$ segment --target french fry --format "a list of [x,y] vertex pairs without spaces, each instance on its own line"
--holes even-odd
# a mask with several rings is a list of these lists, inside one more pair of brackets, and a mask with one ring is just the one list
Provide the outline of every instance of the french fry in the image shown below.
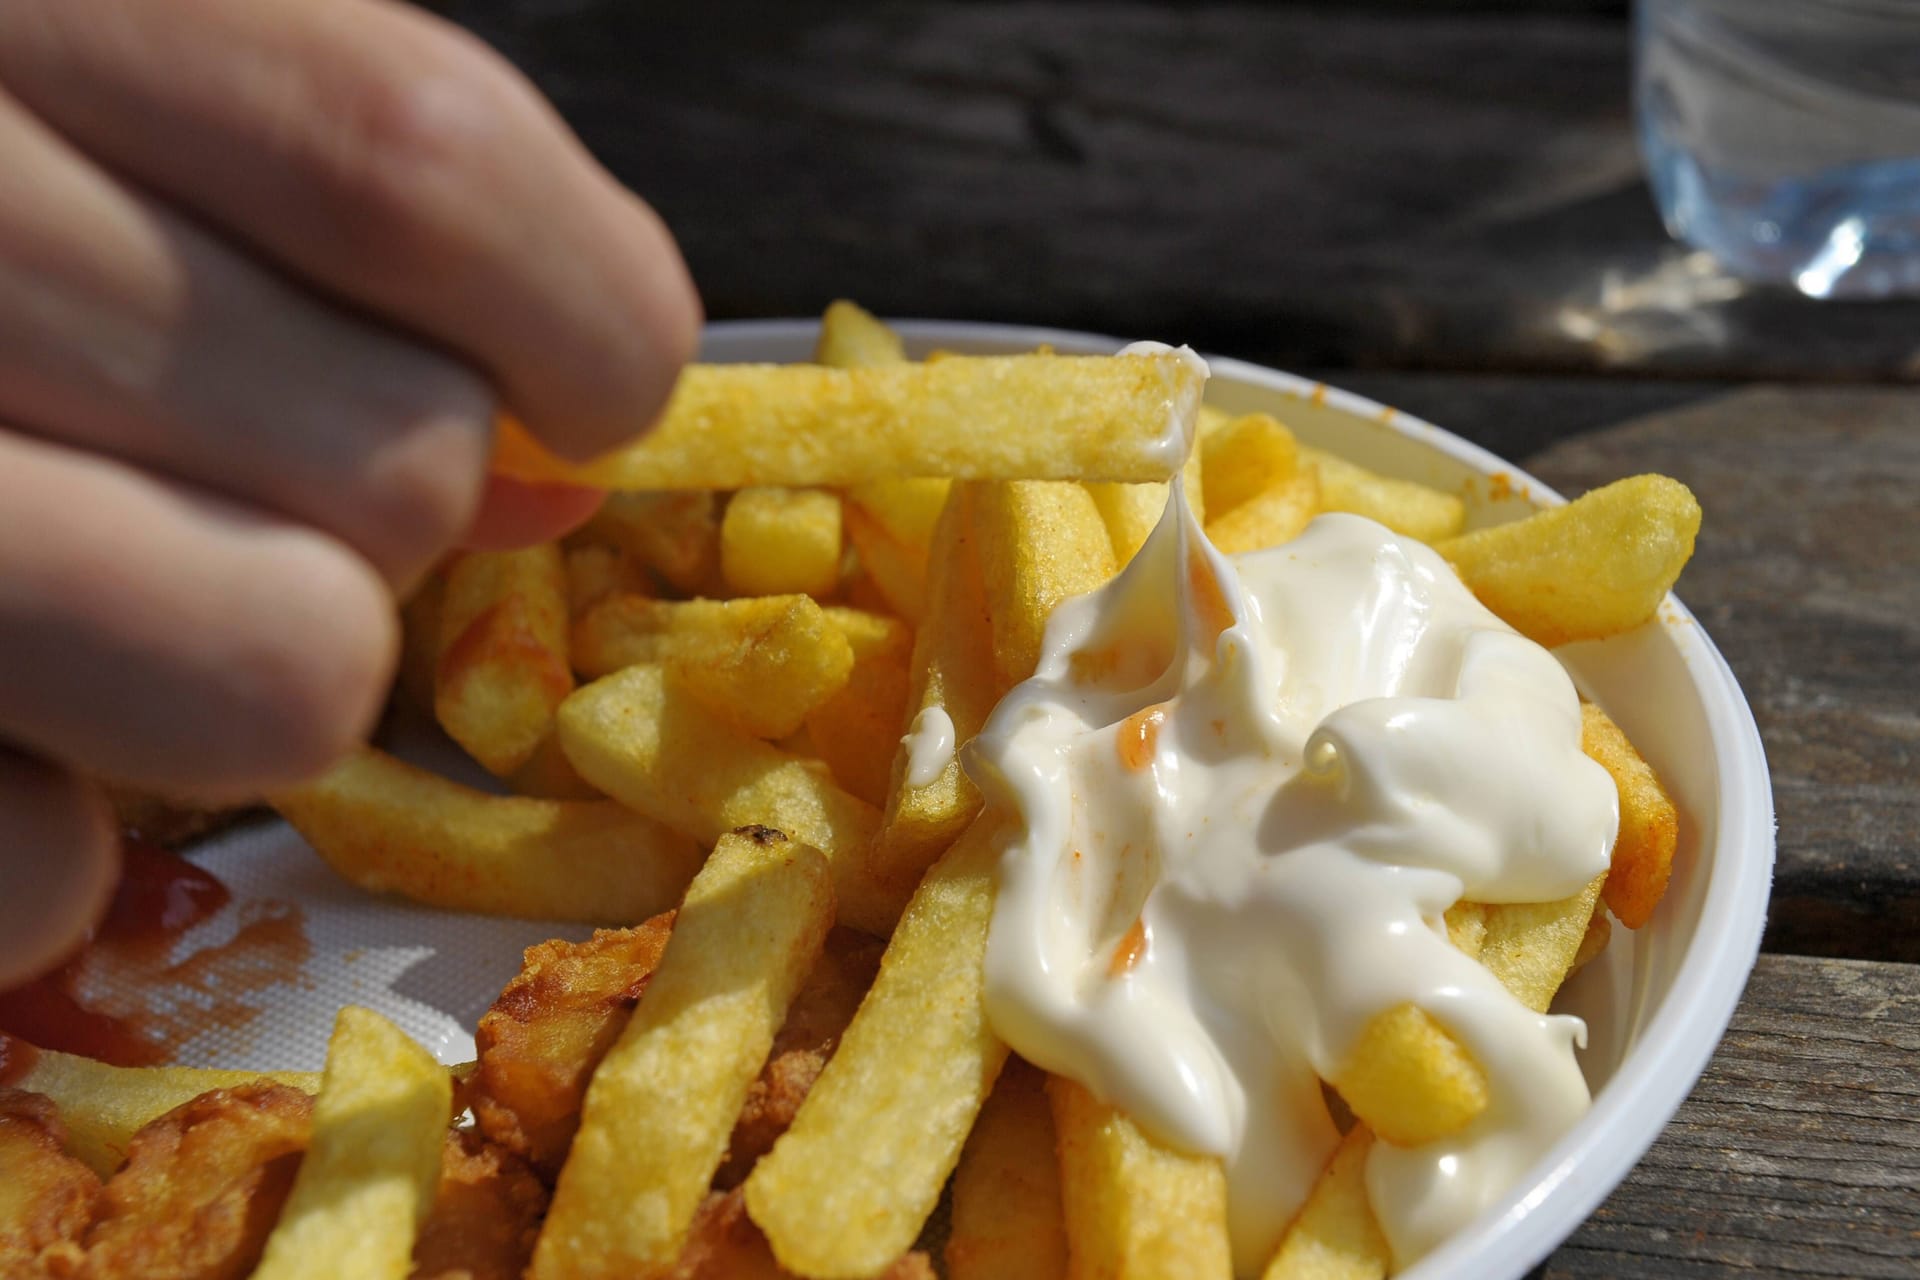
[[849,506],[844,513],[846,533],[861,566],[892,612],[917,624],[923,618],[927,588],[927,555],[899,542],[861,508]]
[[1318,474],[1322,511],[1348,512],[1370,518],[1396,532],[1430,543],[1459,534],[1465,522],[1465,504],[1459,497],[1422,484],[1383,476],[1329,452],[1302,445],[1298,450],[1302,463],[1313,468]]
[[710,492],[610,492],[598,513],[575,537],[576,545],[599,541],[621,549],[657,573],[677,590],[690,593],[706,590],[718,577],[720,538],[714,495]]
[[350,1276],[372,1280],[401,1280],[409,1273],[415,1237],[434,1200],[452,1096],[448,1071],[386,1019],[366,1009],[348,1005],[338,1014],[314,1111],[312,1137],[289,1196],[254,1274],[255,1280],[288,1280]]
[[1656,775],[1616,724],[1596,704],[1582,703],[1582,745],[1585,753],[1606,768],[1614,783],[1619,803],[1619,827],[1603,892],[1607,908],[1628,928],[1638,929],[1648,921],[1666,890],[1678,841],[1677,809]]
[[[978,485],[955,486],[933,541],[927,615],[916,633],[908,707],[909,717],[934,708],[949,717],[957,745],[977,734],[1000,694],[993,665],[991,628],[973,524],[973,502]],[[869,854],[869,865],[875,878],[906,892],[972,821],[982,801],[956,759],[947,763],[930,783],[916,787],[907,779],[905,747],[895,747],[892,792],[886,805],[884,825]]]
[[1268,414],[1256,413],[1233,418],[1203,435],[1199,443],[1203,489],[1207,512],[1216,520],[1295,474],[1302,467],[1298,446],[1291,431]]
[[671,939],[633,1018],[593,1074],[575,1137],[535,1252],[532,1280],[615,1279],[665,1270],[679,1255],[690,1224],[726,1152],[729,1135],[795,993],[815,962],[835,915],[828,866],[819,853],[765,827],[723,835],[679,910]]
[[1072,1280],[1225,1280],[1233,1274],[1228,1234],[1225,1175],[1219,1158],[1178,1153],[1148,1138],[1132,1121],[1071,1080],[1055,1077],[1048,1081],[1047,1090],[1057,1133],[1061,1186],[1070,1263],[1065,1275]]
[[1186,453],[1185,428],[1197,407],[1203,377],[1183,357],[1172,353],[1105,356],[958,356],[938,361],[841,369],[807,365],[691,365],[682,372],[671,399],[647,436],[583,467],[563,465],[512,420],[501,421],[494,468],[514,478],[536,482],[564,481],[622,490],[735,489],[759,485],[840,486],[904,476],[944,475],[959,478],[1142,481],[1167,479]]
[[949,1280],[1057,1280],[1067,1274],[1067,1253],[1054,1128],[1043,1073],[1020,1060],[1010,1058],[980,1114],[953,1175],[951,1229],[944,1252]]
[[907,359],[899,336],[870,313],[853,302],[842,299],[830,303],[823,315],[814,357],[816,364],[845,368],[903,362]]
[[940,476],[873,481],[853,486],[846,491],[847,500],[901,546],[924,557],[931,548],[934,532],[953,482]]
[[[1123,566],[1131,560],[1159,522],[1168,500],[1171,482],[1138,484],[1094,483],[1086,486],[1107,527],[1117,564]],[[1206,512],[1199,452],[1196,448],[1189,456],[1180,476],[1183,491],[1194,518],[1204,526]]]
[[972,496],[972,511],[993,634],[994,664],[1003,689],[1032,676],[1040,654],[1046,622],[1059,601],[1103,585],[1116,571],[1113,544],[1090,493],[1081,485],[1053,480],[981,485]]
[[1472,958],[1477,958],[1484,944],[1486,929],[1485,908],[1482,904],[1461,900],[1446,910],[1444,920],[1449,940],[1456,948]]
[[763,739],[781,739],[799,730],[807,716],[846,686],[853,666],[853,654],[847,640],[812,600],[803,596],[767,624],[729,645],[697,654],[677,654],[663,662],[674,678],[689,692],[742,731]]
[[878,887],[866,873],[864,853],[879,825],[879,811],[833,784],[800,759],[734,729],[669,681],[664,667],[641,663],[583,688],[563,705],[558,716],[559,739],[571,763],[590,783],[651,818],[705,845],[738,827],[764,824],[823,852],[833,868],[840,920],[884,938],[908,896]]
[[732,652],[763,638],[779,644],[810,644],[834,630],[820,606],[808,596],[797,594],[729,599],[660,600],[620,593],[605,599],[585,613],[573,630],[572,657],[575,668],[588,677],[601,677],[637,663],[657,662],[680,666],[695,664],[719,652]]
[[799,592],[825,598],[837,589],[842,553],[842,503],[836,494],[816,489],[761,487],[740,490],[727,503],[719,531],[722,580],[732,594],[753,596]]
[[505,779],[515,795],[558,800],[593,801],[605,799],[604,795],[581,778],[567,760],[554,735],[549,734],[526,762]]
[[488,914],[623,925],[646,918],[675,904],[702,860],[695,842],[612,801],[583,802],[486,795],[421,770],[368,747],[349,757],[317,780],[272,796],[270,802],[339,874],[369,891],[394,893],[436,906]]
[[1384,1140],[1403,1146],[1417,1146],[1460,1131],[1486,1108],[1490,1099],[1486,1074],[1463,1046],[1427,1012],[1410,1003],[1394,1006],[1370,1019],[1329,1080],[1355,1115]]
[[902,663],[909,661],[913,652],[914,630],[900,619],[886,614],[847,606],[824,606],[823,611],[826,618],[845,638],[856,661],[882,658]]
[[607,543],[590,542],[568,546],[565,551],[569,612],[577,620],[603,599],[619,594],[648,596],[653,594],[653,585],[643,566],[628,552]]
[[568,605],[565,566],[557,546],[544,544],[516,551],[467,553],[456,557],[446,570],[444,595],[440,607],[440,642],[434,682],[434,711],[443,728],[480,763],[498,776],[508,774],[525,763],[551,731],[553,711],[574,686],[568,659]]
[[926,876],[901,919],[884,955],[878,977],[789,1128],[744,1183],[748,1209],[785,1267],[811,1277],[865,1277],[877,1274],[912,1246],[960,1155],[961,1147],[1006,1058],[1007,1049],[987,1025],[983,1002],[983,964],[1000,838],[995,826],[977,821]]
[[1206,526],[1206,534],[1219,550],[1232,555],[1287,543],[1303,531],[1320,509],[1319,480],[1313,469],[1302,467],[1223,515],[1213,518]]
[[1610,918],[1605,911],[1596,910],[1590,919],[1585,933],[1570,965],[1568,973],[1569,979],[1602,953],[1610,941],[1611,933]]
[[1595,489],[1563,507],[1545,509],[1514,523],[1482,529],[1438,542],[1434,548],[1451,563],[1467,586],[1489,609],[1527,637],[1547,647],[1617,634],[1650,620],[1691,555],[1701,518],[1699,505],[1685,485],[1662,475],[1641,475]]
[[856,655],[846,685],[807,715],[805,727],[815,751],[828,766],[837,782],[848,792],[877,807],[887,804],[893,762],[900,738],[906,727],[911,684],[910,670],[904,659],[883,651],[867,656]]
[[79,1055],[35,1048],[26,1071],[13,1083],[17,1088],[45,1095],[55,1102],[67,1131],[67,1151],[105,1178],[123,1162],[131,1136],[152,1120],[204,1093],[266,1079],[311,1093],[318,1091],[321,1075],[313,1072],[252,1072],[171,1066],[151,1067],[117,1067]]
[[1535,1012],[1545,1013],[1569,971],[1585,937],[1606,876],[1602,874],[1573,896],[1553,902],[1525,904],[1485,904],[1486,934],[1478,958],[1515,996]]
[[1351,1129],[1341,1141],[1263,1273],[1263,1280],[1382,1280],[1392,1268],[1391,1251],[1370,1204],[1365,1181],[1366,1160],[1374,1138],[1363,1125]]

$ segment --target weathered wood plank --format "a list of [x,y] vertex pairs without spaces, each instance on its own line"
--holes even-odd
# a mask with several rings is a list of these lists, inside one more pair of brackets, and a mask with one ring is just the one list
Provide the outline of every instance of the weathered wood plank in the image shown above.
[[1587,1280],[1605,1275],[1670,1280],[1759,1274],[1822,1277],[1911,1277],[1920,1273],[1920,975],[1918,966],[1763,955],[1725,1039],[1690,1098],[1632,1174],[1573,1237],[1534,1273],[1538,1280]]
[[1544,480],[1572,493],[1629,473],[1657,469],[1692,486],[1706,513],[1699,549],[1677,588],[1729,660],[1752,704],[1771,767],[1779,825],[1777,870],[1766,946],[1768,950],[1920,961],[1920,503],[1920,391],[1755,388],[1575,437],[1523,462]]
[[1790,296],[1741,292],[1667,242],[1644,189],[1628,116],[1628,32],[1618,13],[1575,12],[1582,5],[1290,6],[1048,2],[658,6],[615,0],[450,0],[441,7],[522,64],[616,174],[654,201],[678,233],[714,317],[805,314],[844,294],[887,313],[1039,322],[1175,340],[1276,363],[1515,369],[1655,368],[1704,376],[1910,375],[1920,308],[1821,307]]

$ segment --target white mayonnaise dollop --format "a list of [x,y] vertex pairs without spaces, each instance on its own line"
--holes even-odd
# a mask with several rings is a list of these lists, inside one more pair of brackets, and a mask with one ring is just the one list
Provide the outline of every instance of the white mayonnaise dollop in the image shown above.
[[1063,603],[1051,618],[1038,673],[1003,699],[964,758],[988,802],[1011,818],[986,960],[987,1009],[994,1029],[1024,1058],[1083,1083],[1170,1145],[1225,1157],[1236,1270],[1259,1271],[1338,1140],[1320,1088],[1372,1016],[1409,1000],[1449,1029],[1486,1070],[1492,1105],[1457,1136],[1414,1149],[1374,1144],[1366,1173],[1372,1200],[1399,1265],[1409,1264],[1509,1188],[1589,1103],[1572,1048],[1585,1037],[1578,1019],[1534,1014],[1447,939],[1442,913],[1456,901],[1541,902],[1574,894],[1607,866],[1618,814],[1608,774],[1581,753],[1578,694],[1557,659],[1488,613],[1433,550],[1355,515],[1322,515],[1293,543],[1228,560],[1205,541],[1174,484],[1167,516],[1125,571],[1102,590]]

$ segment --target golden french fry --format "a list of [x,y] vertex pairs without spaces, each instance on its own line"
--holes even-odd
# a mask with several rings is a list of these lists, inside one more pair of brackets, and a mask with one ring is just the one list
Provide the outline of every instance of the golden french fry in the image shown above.
[[1619,803],[1619,827],[1603,892],[1607,908],[1629,929],[1644,926],[1666,891],[1678,840],[1678,813],[1655,773],[1616,724],[1596,704],[1582,703],[1582,745],[1585,753],[1605,768],[1614,781]]
[[1298,446],[1290,430],[1268,414],[1256,413],[1233,418],[1203,435],[1198,446],[1201,457],[1201,473],[1206,509],[1213,518],[1219,518],[1291,477],[1301,466]]
[[878,887],[865,872],[865,851],[879,825],[879,811],[846,792],[797,757],[738,731],[670,682],[664,667],[640,663],[581,689],[561,707],[558,719],[559,738],[570,761],[587,781],[643,814],[705,844],[740,826],[767,825],[823,852],[832,866],[841,921],[884,938],[908,896]]
[[[1086,486],[1108,530],[1117,564],[1123,566],[1131,560],[1161,519],[1169,497],[1171,482],[1151,482],[1138,484],[1094,483]],[[1189,456],[1180,476],[1182,488],[1194,518],[1204,526],[1206,512],[1199,451],[1195,449]]]
[[679,1255],[690,1224],[727,1150],[728,1138],[796,991],[812,967],[835,917],[829,870],[820,853],[767,828],[750,828],[723,836],[679,908],[671,938],[635,1014],[593,1074],[576,1134],[535,1251],[531,1280],[617,1280],[667,1269]]
[[983,479],[1069,479],[1141,481],[1166,479],[1185,455],[1184,433],[1198,403],[1203,376],[1177,353],[1105,356],[958,356],[934,362],[876,365],[847,369],[802,365],[691,365],[683,371],[669,403],[647,436],[583,467],[562,465],[515,422],[502,420],[493,466],[505,475],[534,482],[566,481],[619,489],[735,489],[758,485],[843,486],[879,479],[935,475]]
[[1054,1128],[1043,1073],[1018,1059],[1009,1059],[975,1124],[953,1176],[951,1230],[944,1252],[949,1280],[1058,1280],[1067,1274],[1067,1252]]
[[1371,1018],[1330,1079],[1353,1113],[1382,1139],[1403,1146],[1416,1146],[1460,1131],[1485,1109],[1490,1101],[1486,1074],[1463,1046],[1427,1012],[1408,1002],[1391,1008]]
[[856,656],[846,685],[807,715],[806,728],[811,745],[844,789],[875,807],[887,804],[894,756],[906,725],[912,678],[906,660],[883,652],[867,656]]
[[985,821],[976,823],[926,876],[901,919],[884,955],[878,977],[789,1128],[744,1184],[748,1209],[786,1268],[813,1277],[875,1276],[912,1246],[935,1204],[1008,1052],[986,1023],[982,992],[984,955],[999,848],[998,831]]
[[752,596],[800,592],[827,597],[837,588],[842,555],[842,504],[838,495],[821,490],[758,487],[740,490],[728,501],[721,524],[720,551],[722,576],[729,592]]
[[740,730],[763,739],[781,739],[799,730],[806,717],[845,687],[854,664],[850,644],[816,604],[807,597],[795,597],[796,603],[776,617],[765,629],[748,634],[731,645],[695,655],[683,654],[667,658],[663,663],[681,686]]
[[1103,585],[1116,571],[1113,543],[1090,493],[1080,484],[1055,481],[1024,481],[979,486],[972,497],[973,523],[978,535],[980,564],[992,626],[995,670],[1004,689],[1034,674],[1047,621],[1059,601]]
[[879,658],[905,663],[911,659],[914,642],[913,628],[899,618],[885,614],[847,606],[824,606],[824,616],[845,638],[856,661]]
[[26,1069],[13,1081],[14,1087],[48,1096],[55,1102],[67,1131],[67,1151],[105,1178],[125,1159],[127,1144],[134,1133],[159,1116],[208,1091],[244,1085],[264,1078],[310,1093],[318,1091],[321,1076],[314,1072],[252,1072],[171,1066],[149,1067],[117,1067],[83,1056],[44,1049],[26,1049],[16,1039],[8,1044],[8,1055],[19,1054],[27,1060]]
[[524,764],[551,731],[553,711],[574,686],[568,659],[568,592],[564,563],[556,545],[544,544],[516,551],[467,553],[455,557],[446,570],[434,688],[434,709],[441,726],[480,763],[496,775],[508,774]]
[[718,653],[736,651],[765,636],[778,643],[804,644],[834,631],[821,607],[808,596],[797,594],[717,600],[703,599],[672,601],[622,594],[608,597],[588,611],[574,628],[572,647],[574,667],[591,678],[606,675],[636,663],[657,662],[681,666],[695,664]]
[[844,513],[846,533],[861,566],[890,609],[901,617],[917,623],[923,618],[927,589],[927,554],[902,544],[859,507],[849,506]]
[[312,1137],[287,1200],[253,1276],[258,1280],[353,1276],[367,1280],[401,1280],[409,1273],[415,1237],[434,1200],[451,1100],[451,1083],[447,1070],[391,1023],[369,1010],[348,1005],[337,1017],[319,1092],[315,1098]]
[[1685,485],[1662,475],[1640,475],[1595,489],[1565,506],[1543,510],[1516,522],[1475,531],[1437,543],[1435,547],[1454,567],[1464,582],[1489,609],[1530,639],[1547,646],[1618,634],[1651,619],[1691,555],[1701,518],[1699,505]]
[[482,794],[367,748],[349,757],[317,780],[272,796],[271,803],[341,876],[372,891],[396,893],[432,905],[489,914],[621,925],[644,919],[675,904],[702,860],[695,842],[614,802],[565,801]]
[[847,489],[847,500],[880,527],[886,534],[903,547],[924,557],[931,547],[935,529],[953,482],[941,476],[871,481]]
[[1585,937],[1606,876],[1602,874],[1573,896],[1553,902],[1529,904],[1483,904],[1487,927],[1478,960],[1518,998],[1536,1012],[1545,1013],[1569,971]]
[[1486,929],[1485,906],[1478,903],[1461,901],[1446,910],[1444,919],[1450,943],[1469,957],[1477,958],[1484,944]]
[[1430,543],[1460,534],[1465,518],[1465,505],[1460,497],[1417,483],[1381,475],[1327,451],[1301,445],[1298,453],[1302,462],[1318,471],[1322,510],[1346,512],[1370,518],[1396,532]]
[[608,494],[599,512],[575,537],[576,543],[602,542],[618,548],[660,574],[673,588],[688,593],[706,590],[718,577],[720,531],[712,492],[617,492]]
[[1319,480],[1312,468],[1299,468],[1283,479],[1224,514],[1211,519],[1206,526],[1207,536],[1222,553],[1235,554],[1258,550],[1290,541],[1306,528],[1320,508]]
[[1346,1133],[1264,1272],[1261,1280],[1383,1280],[1393,1266],[1390,1249],[1369,1202],[1365,1179],[1366,1160],[1374,1138],[1362,1124]]
[[1148,1138],[1133,1122],[1073,1081],[1055,1077],[1046,1084],[1058,1137],[1060,1176],[1070,1263],[1065,1275],[1071,1280],[1223,1280],[1233,1275],[1227,1221],[1225,1174],[1219,1158],[1178,1153]]
[[842,299],[830,303],[823,315],[814,358],[817,364],[844,368],[904,362],[906,358],[901,340],[894,332],[870,313],[853,302]]
[[605,800],[605,796],[579,776],[567,760],[555,736],[550,733],[527,761],[504,780],[516,795],[556,800],[591,801]]
[[645,596],[653,594],[653,585],[648,574],[636,558],[622,549],[606,543],[588,542],[569,546],[565,549],[569,612],[577,620],[603,599],[620,594]]
[[1603,953],[1610,940],[1611,934],[1610,918],[1605,911],[1596,910],[1590,919],[1585,933],[1570,965],[1568,973],[1569,979],[1587,964]]
[[[991,630],[973,523],[973,501],[977,485],[954,486],[934,540],[926,617],[916,633],[908,707],[909,717],[932,710],[949,717],[957,746],[977,734],[999,696],[999,682],[993,668]],[[966,828],[979,810],[980,797],[956,760],[948,761],[930,782],[914,786],[907,776],[905,747],[897,747],[892,768],[893,790],[887,802],[883,827],[869,854],[869,866],[877,879],[907,891]]]

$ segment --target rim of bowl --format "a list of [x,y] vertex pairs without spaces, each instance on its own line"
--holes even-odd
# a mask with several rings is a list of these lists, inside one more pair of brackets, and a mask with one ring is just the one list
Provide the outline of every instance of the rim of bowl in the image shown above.
[[[1403,1274],[1409,1280],[1437,1280],[1448,1273],[1518,1277],[1569,1236],[1631,1171],[1691,1091],[1727,1028],[1758,955],[1775,854],[1773,798],[1764,750],[1750,707],[1722,655],[1685,605],[1669,594],[1665,605],[1687,625],[1666,628],[1701,696],[1715,759],[1716,821],[1712,864],[1699,918],[1665,998],[1594,1104],[1516,1188]],[[1506,470],[1543,506],[1565,503],[1559,493],[1505,459],[1423,419],[1335,386],[1245,361],[1203,354],[1215,377],[1246,383],[1303,399],[1321,393],[1325,406],[1412,437],[1484,476]],[[912,319],[887,322],[905,338],[929,341],[958,340],[1021,349],[1046,344],[1083,351],[1117,350],[1126,340],[1083,331],[977,322]],[[809,340],[818,330],[817,318],[713,322],[707,332],[736,342]]]

